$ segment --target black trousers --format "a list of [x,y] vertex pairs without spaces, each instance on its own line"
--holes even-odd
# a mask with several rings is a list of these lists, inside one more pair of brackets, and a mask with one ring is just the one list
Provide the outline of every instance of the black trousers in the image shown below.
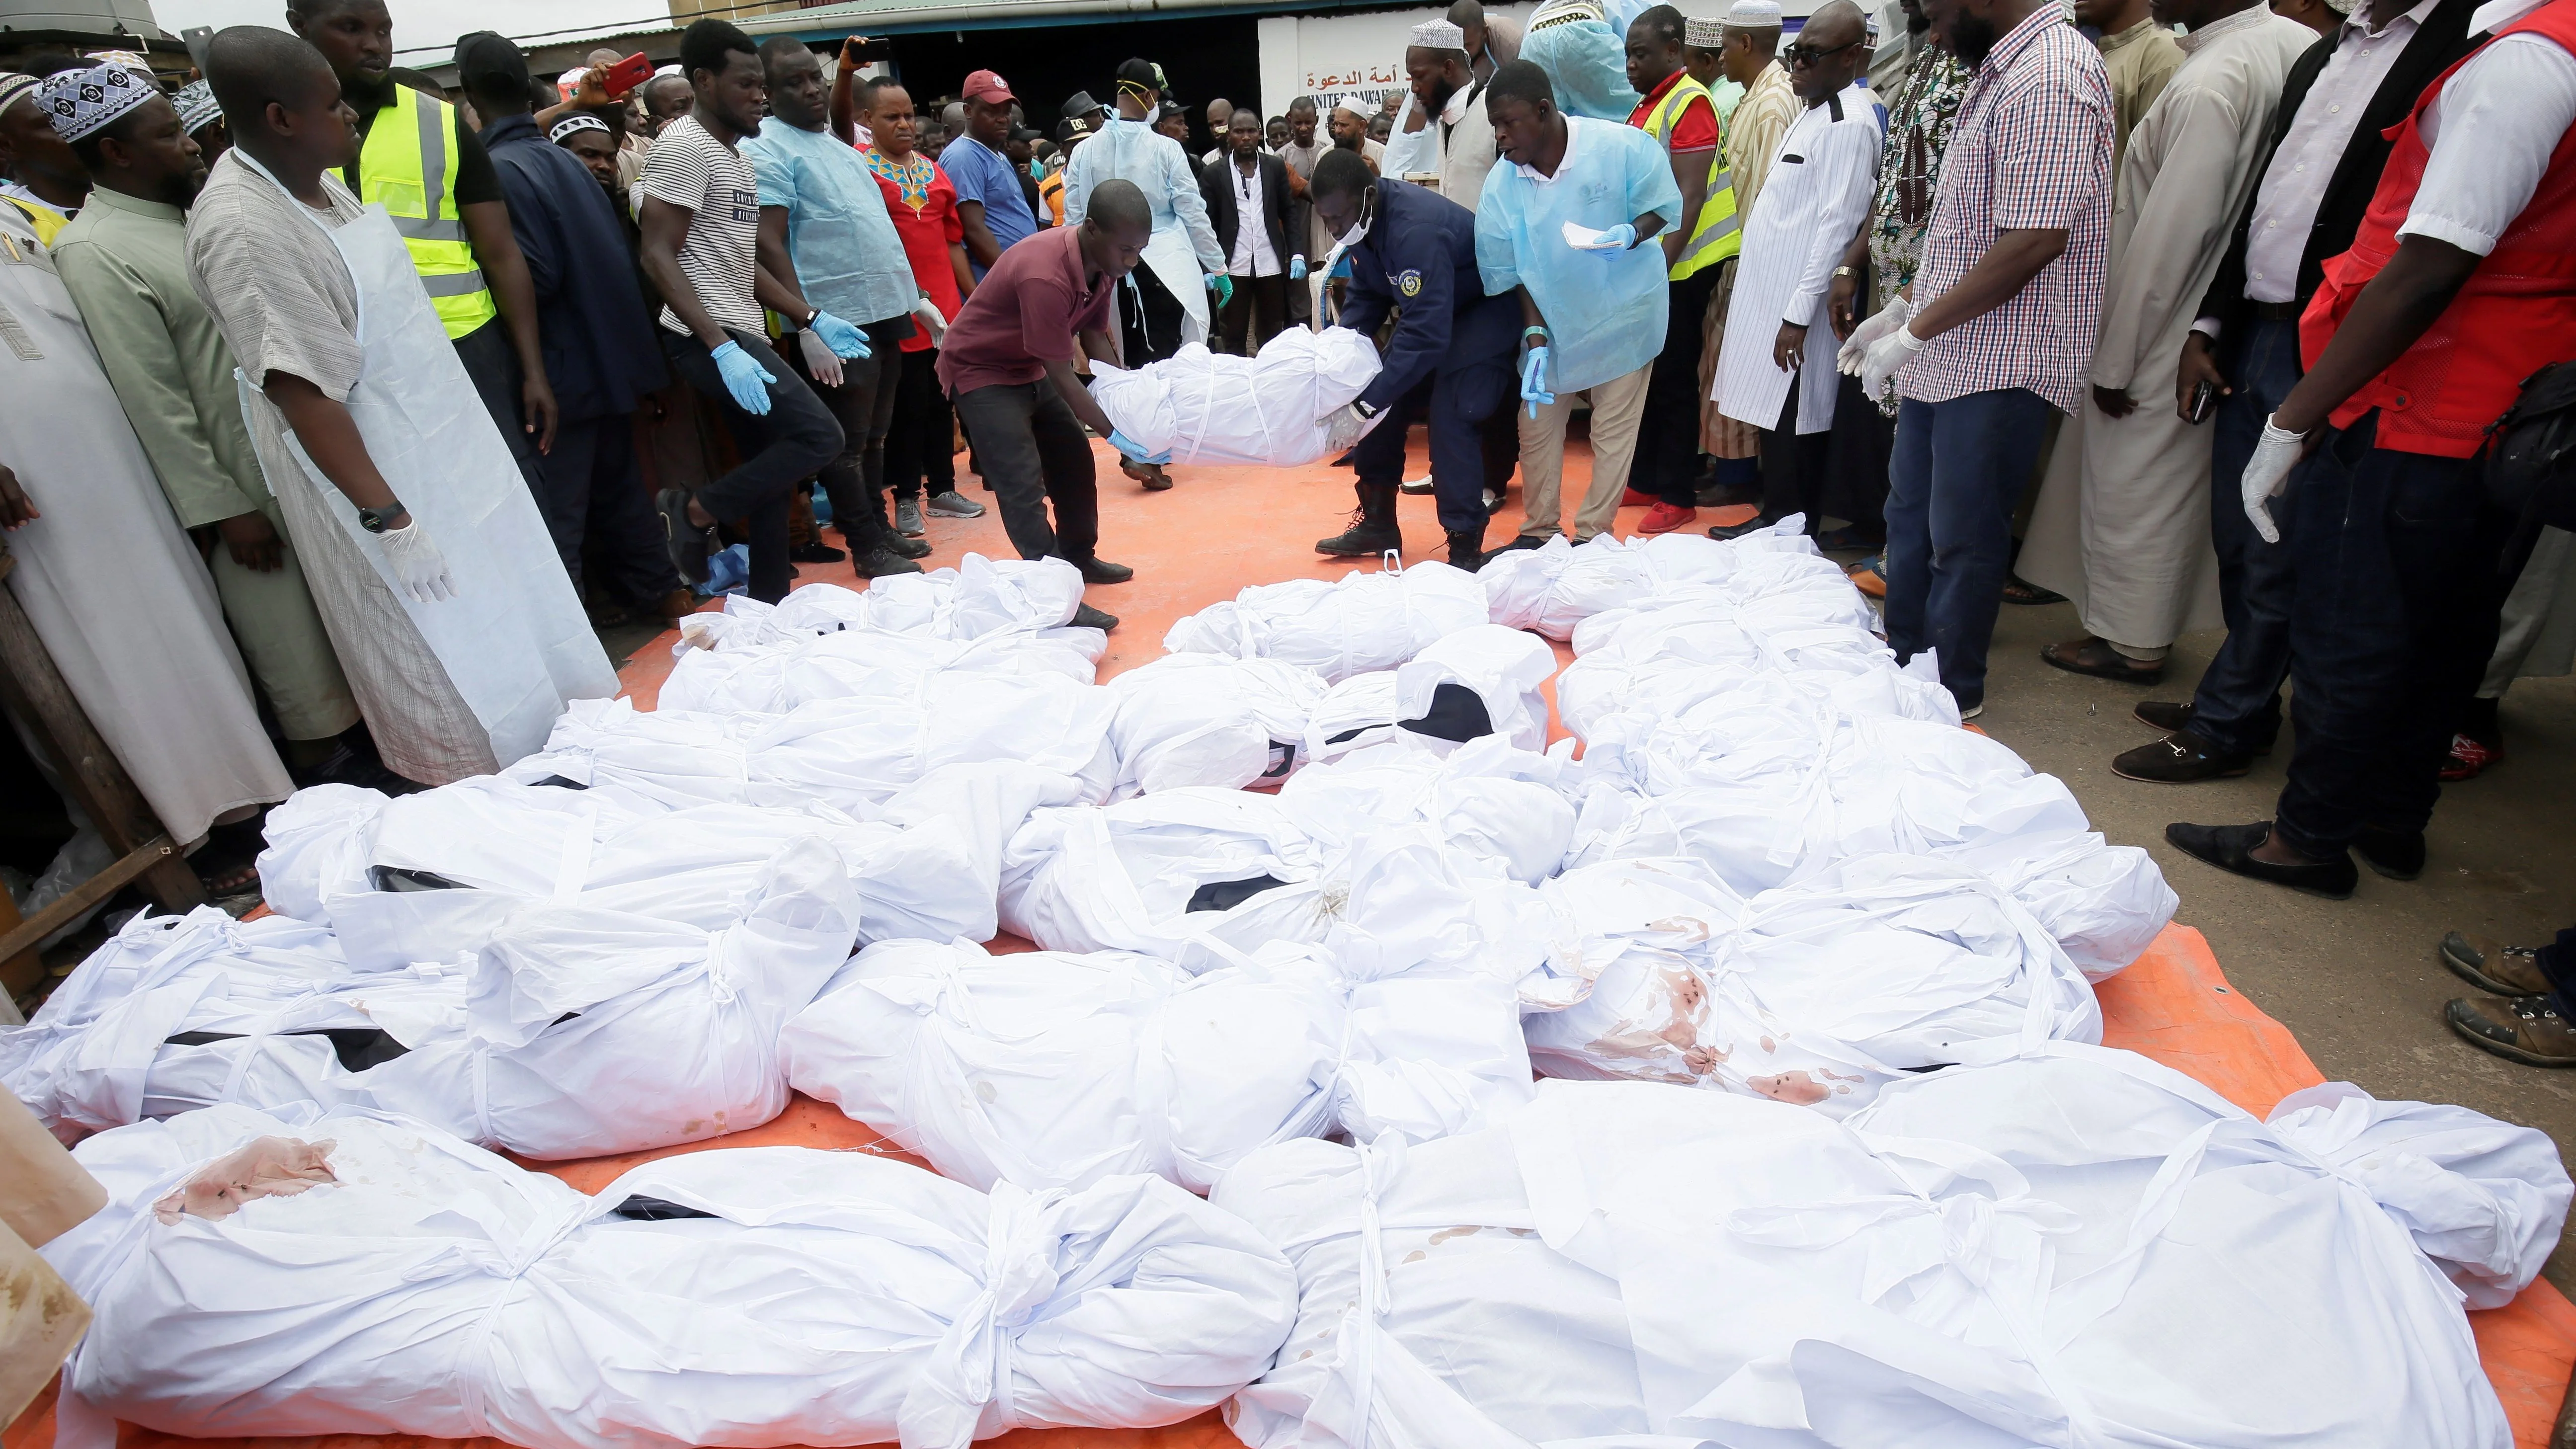
[[2282,841],[2307,855],[2334,855],[2346,849],[2364,825],[2402,833],[2425,829],[2440,791],[2439,772],[2466,701],[2473,695],[2497,642],[2501,604],[2513,581],[2497,567],[2512,521],[2487,501],[2477,462],[2375,447],[2377,412],[2326,438],[2294,477],[2299,504],[2283,541],[2296,571],[2289,640],[2296,707],[2295,747],[2275,815]]
[[1095,463],[1086,431],[1050,381],[1042,379],[1026,384],[984,386],[957,395],[953,402],[996,498],[1008,536],[1025,560],[1051,556],[1080,561],[1094,556],[1099,538]]
[[655,602],[682,585],[663,546],[660,523],[642,484],[634,442],[634,419],[624,414],[559,423],[551,452],[538,456],[539,483],[534,496],[567,573],[579,592],[587,553],[591,579],[619,602],[637,606]]
[[1833,437],[1830,431],[1802,435],[1795,432],[1804,378],[1803,368],[1794,374],[1776,426],[1763,432],[1760,448],[1764,493],[1760,516],[1773,521],[1798,513],[1807,514],[1807,532],[1813,534],[1821,530],[1821,509]]
[[504,322],[498,316],[463,337],[454,339],[452,345],[533,494],[543,498],[537,438],[527,432],[522,393],[524,374]]
[[1702,348],[1701,326],[1721,268],[1711,265],[1683,281],[1668,281],[1668,310],[1663,348],[1654,361],[1630,472],[1631,486],[1677,507],[1694,508],[1699,470],[1699,366]]
[[935,373],[939,350],[930,348],[903,354],[901,379],[884,451],[884,475],[888,491],[894,499],[915,501],[955,489],[954,410]]
[[841,360],[842,382],[837,388],[815,380],[800,345],[791,347],[795,367],[840,426],[843,441],[840,450],[816,474],[829,498],[834,521],[847,541],[862,549],[884,542],[888,529],[882,498],[885,446],[897,404],[901,367],[900,342],[911,333],[908,318],[870,323],[862,329],[871,344],[868,358]]
[[692,336],[662,330],[662,343],[674,370],[693,389],[719,406],[743,460],[736,468],[696,489],[699,505],[720,519],[744,519],[750,556],[747,593],[756,601],[774,603],[786,595],[794,574],[788,556],[789,494],[840,454],[844,442],[841,427],[810,386],[758,334],[731,330],[728,335],[774,379],[764,386],[772,405],[767,415],[750,414],[735,403],[708,348]]
[[1175,355],[1182,342],[1182,331],[1187,315],[1185,307],[1150,267],[1139,264],[1129,275],[1128,284],[1117,289],[1121,329],[1122,366],[1131,370]]
[[1287,280],[1284,271],[1265,277],[1233,276],[1233,290],[1218,319],[1221,346],[1216,350],[1248,356],[1255,353],[1287,325],[1286,306]]

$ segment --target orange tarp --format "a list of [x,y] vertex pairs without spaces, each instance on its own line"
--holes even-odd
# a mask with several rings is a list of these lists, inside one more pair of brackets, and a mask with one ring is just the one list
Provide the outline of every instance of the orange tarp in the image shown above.
[[[1133,583],[1091,590],[1090,600],[1123,618],[1099,671],[1104,679],[1161,655],[1160,638],[1173,620],[1251,584],[1300,577],[1336,578],[1356,565],[1322,560],[1310,548],[1316,536],[1339,532],[1352,500],[1347,471],[1177,468],[1178,488],[1148,495],[1119,475],[1105,445],[1094,445],[1102,460],[1102,555],[1137,567]],[[2195,1077],[2248,1111],[2263,1115],[2286,1094],[2324,1080],[2289,1031],[2230,986],[2200,932],[2175,924],[2130,968],[2098,988],[2109,1045],[2135,1050]],[[2511,1420],[2519,1449],[2546,1449],[2576,1355],[2576,1306],[2542,1280],[2504,1309],[2470,1315],[2484,1363]],[[584,1191],[596,1191],[629,1167],[654,1157],[721,1146],[790,1144],[901,1155],[876,1132],[800,1094],[777,1121],[705,1143],[570,1163],[532,1163]],[[1012,1449],[1233,1449],[1237,1442],[1212,1412],[1175,1427],[1143,1431],[1020,1431],[989,1442]],[[1014,558],[993,511],[977,521],[931,519],[932,567],[953,563],[967,550]],[[649,709],[672,665],[670,634],[639,652],[623,672],[629,697]],[[0,1436],[0,1449],[43,1449],[51,1443],[51,1390]],[[285,1449],[291,1440],[192,1441],[127,1426],[119,1449],[170,1449],[193,1444],[229,1449]],[[1427,498],[1407,498],[1400,507],[1413,557],[1436,557],[1440,535]],[[401,1437],[334,1436],[307,1442],[315,1449],[400,1449],[431,1442]],[[1589,449],[1577,442],[1566,458],[1567,517],[1589,477]],[[805,565],[803,581],[855,582],[845,566]],[[1514,494],[1488,532],[1499,543],[1520,522]],[[1625,509],[1618,529],[1632,529],[1643,509]],[[1418,437],[1411,471],[1428,472]],[[1028,949],[1027,943],[1005,936],[995,949]],[[968,495],[989,502],[968,473]]]

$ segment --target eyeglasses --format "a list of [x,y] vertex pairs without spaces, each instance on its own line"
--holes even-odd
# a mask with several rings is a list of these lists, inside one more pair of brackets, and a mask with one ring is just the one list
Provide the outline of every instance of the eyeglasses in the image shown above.
[[1819,65],[1826,58],[1865,43],[1866,37],[1838,46],[1820,49],[1802,43],[1792,43],[1782,49],[1782,58],[1790,68]]

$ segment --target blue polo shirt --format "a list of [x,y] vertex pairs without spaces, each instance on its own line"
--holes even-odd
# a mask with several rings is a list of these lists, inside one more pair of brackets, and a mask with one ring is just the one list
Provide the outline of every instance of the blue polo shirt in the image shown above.
[[920,293],[876,179],[858,151],[822,131],[806,131],[773,118],[739,147],[756,168],[758,204],[787,209],[789,250],[802,294],[814,306],[860,326],[908,313]]
[[[939,161],[955,186],[959,203],[978,202],[984,206],[985,224],[999,247],[1006,250],[1039,229],[1015,170],[1006,159],[970,136],[961,136],[940,151]],[[979,279],[986,269],[976,264],[973,271]]]

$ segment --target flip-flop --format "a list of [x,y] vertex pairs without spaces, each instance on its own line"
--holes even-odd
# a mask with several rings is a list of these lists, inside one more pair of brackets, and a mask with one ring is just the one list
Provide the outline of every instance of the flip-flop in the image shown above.
[[1846,571],[1857,589],[1866,596],[1879,599],[1886,598],[1887,587],[1884,554],[1876,554],[1855,564]]
[[2058,643],[2043,644],[2040,654],[2044,662],[2069,672],[2131,684],[2147,685],[2159,682],[2165,673],[2161,661],[2148,668],[2139,668],[2100,638],[2088,638],[2070,652],[2061,653]]

